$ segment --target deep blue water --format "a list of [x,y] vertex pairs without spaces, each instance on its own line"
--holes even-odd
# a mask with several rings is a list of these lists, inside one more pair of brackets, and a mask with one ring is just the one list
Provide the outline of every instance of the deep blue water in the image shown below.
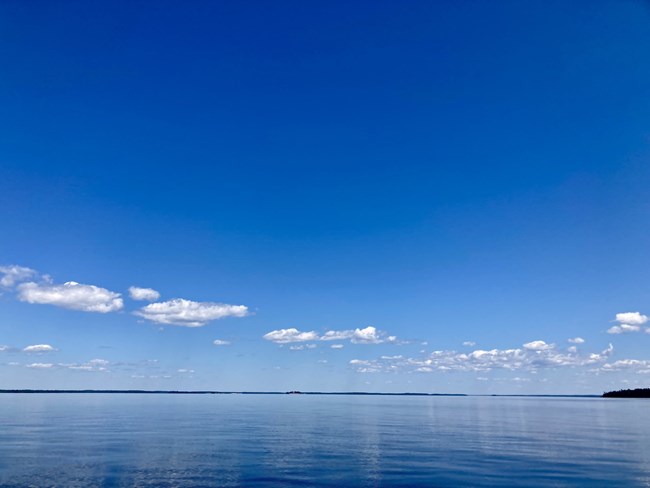
[[149,486],[162,487],[189,486],[650,486],[650,400],[555,398],[437,397],[397,397],[210,395],[0,394],[0,486],[114,487]]

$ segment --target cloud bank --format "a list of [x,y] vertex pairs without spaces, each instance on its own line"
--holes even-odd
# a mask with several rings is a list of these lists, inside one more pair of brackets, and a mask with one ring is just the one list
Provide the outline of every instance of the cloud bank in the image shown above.
[[486,372],[496,369],[535,371],[544,368],[575,367],[603,364],[613,352],[613,348],[611,344],[603,352],[581,355],[577,351],[559,350],[555,345],[540,340],[527,343],[520,348],[506,349],[476,350],[470,353],[460,353],[456,351],[435,351],[423,357],[417,358],[405,358],[401,356],[384,356],[375,360],[352,359],[349,364],[361,373],[390,372],[448,372],[452,371],[469,372]]

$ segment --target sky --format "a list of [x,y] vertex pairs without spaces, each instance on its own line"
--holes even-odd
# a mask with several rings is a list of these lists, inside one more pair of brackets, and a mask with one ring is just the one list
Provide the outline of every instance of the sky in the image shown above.
[[387,1],[326,2],[8,1],[0,6],[0,388],[122,388],[251,391],[331,391],[597,394],[610,389],[650,386],[650,225],[650,4],[643,1]]

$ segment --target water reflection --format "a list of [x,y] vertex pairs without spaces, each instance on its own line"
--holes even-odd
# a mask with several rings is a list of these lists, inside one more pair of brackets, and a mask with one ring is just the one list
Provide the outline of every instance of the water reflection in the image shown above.
[[4,395],[0,404],[3,427],[0,439],[0,486],[267,486],[290,485],[320,486],[461,485],[484,486],[522,486],[605,485],[646,486],[650,475],[650,422],[645,414],[647,403],[642,400],[564,399],[471,397],[459,398],[264,396]]

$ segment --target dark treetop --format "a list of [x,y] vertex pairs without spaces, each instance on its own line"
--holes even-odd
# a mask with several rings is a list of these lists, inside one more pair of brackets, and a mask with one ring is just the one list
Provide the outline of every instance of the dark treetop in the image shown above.
[[641,388],[639,389],[631,389],[621,390],[615,391],[605,392],[602,396],[606,398],[650,398],[650,388]]

